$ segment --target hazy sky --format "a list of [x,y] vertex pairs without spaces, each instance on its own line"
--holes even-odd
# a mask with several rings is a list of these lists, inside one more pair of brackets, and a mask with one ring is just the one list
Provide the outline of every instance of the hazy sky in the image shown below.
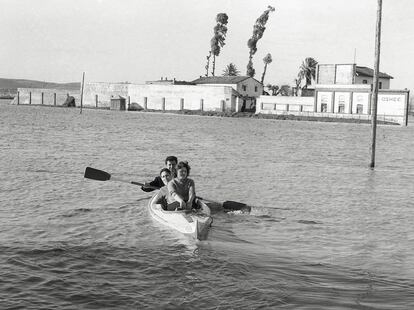
[[[274,60],[268,67],[265,83],[279,84],[292,83],[304,58],[313,57],[320,63],[353,63],[356,49],[356,64],[373,68],[374,60],[375,31],[377,0],[155,0],[0,0],[1,78],[21,78],[60,82],[80,81],[84,70],[87,81],[128,82],[140,83],[165,77],[191,81],[203,74],[217,13],[225,13],[229,16],[228,31],[225,45],[216,61],[216,75],[220,75],[227,64],[233,62],[241,72],[245,75],[248,56],[247,40],[251,37],[254,22],[270,4],[277,9],[271,14],[263,37],[258,44],[258,50],[254,57],[255,76],[259,81],[263,70],[263,57],[270,52]],[[382,44],[380,70],[393,76],[391,88],[414,88],[414,59],[413,54],[414,32],[414,0],[383,0]]]

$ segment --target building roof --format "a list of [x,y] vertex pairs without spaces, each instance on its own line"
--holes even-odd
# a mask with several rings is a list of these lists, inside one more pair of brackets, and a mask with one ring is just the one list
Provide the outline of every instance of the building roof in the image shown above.
[[166,85],[194,85],[194,83],[186,81],[184,81],[176,80],[175,78],[171,80],[168,80],[166,77],[165,79],[161,78],[160,80],[152,81],[146,81],[145,84],[149,84]]
[[[373,77],[374,75],[374,70],[370,68],[362,66],[356,66],[356,75],[358,76],[362,76]],[[393,77],[385,73],[379,72],[379,77],[382,78],[393,79]]]
[[192,83],[199,84],[236,84],[250,78],[249,76],[210,76],[208,77],[201,77],[193,81],[192,82]]
[[120,99],[124,99],[126,98],[119,95],[111,95],[111,99],[119,100]]

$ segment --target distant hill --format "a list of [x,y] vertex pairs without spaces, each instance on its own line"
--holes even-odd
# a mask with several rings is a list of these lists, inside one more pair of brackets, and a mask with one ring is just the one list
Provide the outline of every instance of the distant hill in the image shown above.
[[0,89],[7,89],[11,90],[19,88],[35,88],[58,89],[73,89],[80,90],[80,82],[64,83],[57,83],[41,81],[34,80],[18,79],[14,79],[0,78]]

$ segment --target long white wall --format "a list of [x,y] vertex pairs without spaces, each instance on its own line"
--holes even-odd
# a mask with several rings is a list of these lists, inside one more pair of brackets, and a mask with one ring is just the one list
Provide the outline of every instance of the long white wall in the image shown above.
[[80,90],[66,89],[53,89],[31,88],[19,88],[17,91],[17,95],[10,104],[19,104],[48,105],[53,105],[62,106],[66,100],[68,95],[74,97],[76,106],[80,106]]
[[301,97],[279,96],[263,96],[263,95],[258,98],[256,109],[256,114],[262,113],[269,114],[276,114],[276,112],[272,113],[274,111],[294,111],[313,112],[314,108],[314,97]]
[[87,83],[84,88],[84,105],[94,107],[109,107],[111,96],[122,96],[131,104],[136,103],[142,108],[157,110],[178,110],[182,109],[195,110],[200,110],[201,108],[205,111],[221,111],[222,109],[235,111],[236,107],[236,100],[231,86],[218,86],[212,87],[189,85],[167,85],[145,84],[124,84],[102,83]]

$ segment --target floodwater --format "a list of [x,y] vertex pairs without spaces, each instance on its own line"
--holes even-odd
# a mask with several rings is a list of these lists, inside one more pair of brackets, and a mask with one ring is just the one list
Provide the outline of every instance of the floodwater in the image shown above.
[[[414,126],[379,126],[377,131],[376,169],[369,169],[370,125],[187,116],[158,113],[123,112],[72,109],[1,104],[0,133],[0,309],[414,309]],[[148,214],[147,204],[151,195],[128,183],[113,181],[101,182],[82,178],[85,167],[91,166],[127,180],[140,182],[152,180],[162,166],[166,155],[176,155],[182,160],[189,160],[198,195],[217,201],[233,200],[253,206],[250,214],[213,213],[214,222],[207,241],[195,242],[156,224]]]

